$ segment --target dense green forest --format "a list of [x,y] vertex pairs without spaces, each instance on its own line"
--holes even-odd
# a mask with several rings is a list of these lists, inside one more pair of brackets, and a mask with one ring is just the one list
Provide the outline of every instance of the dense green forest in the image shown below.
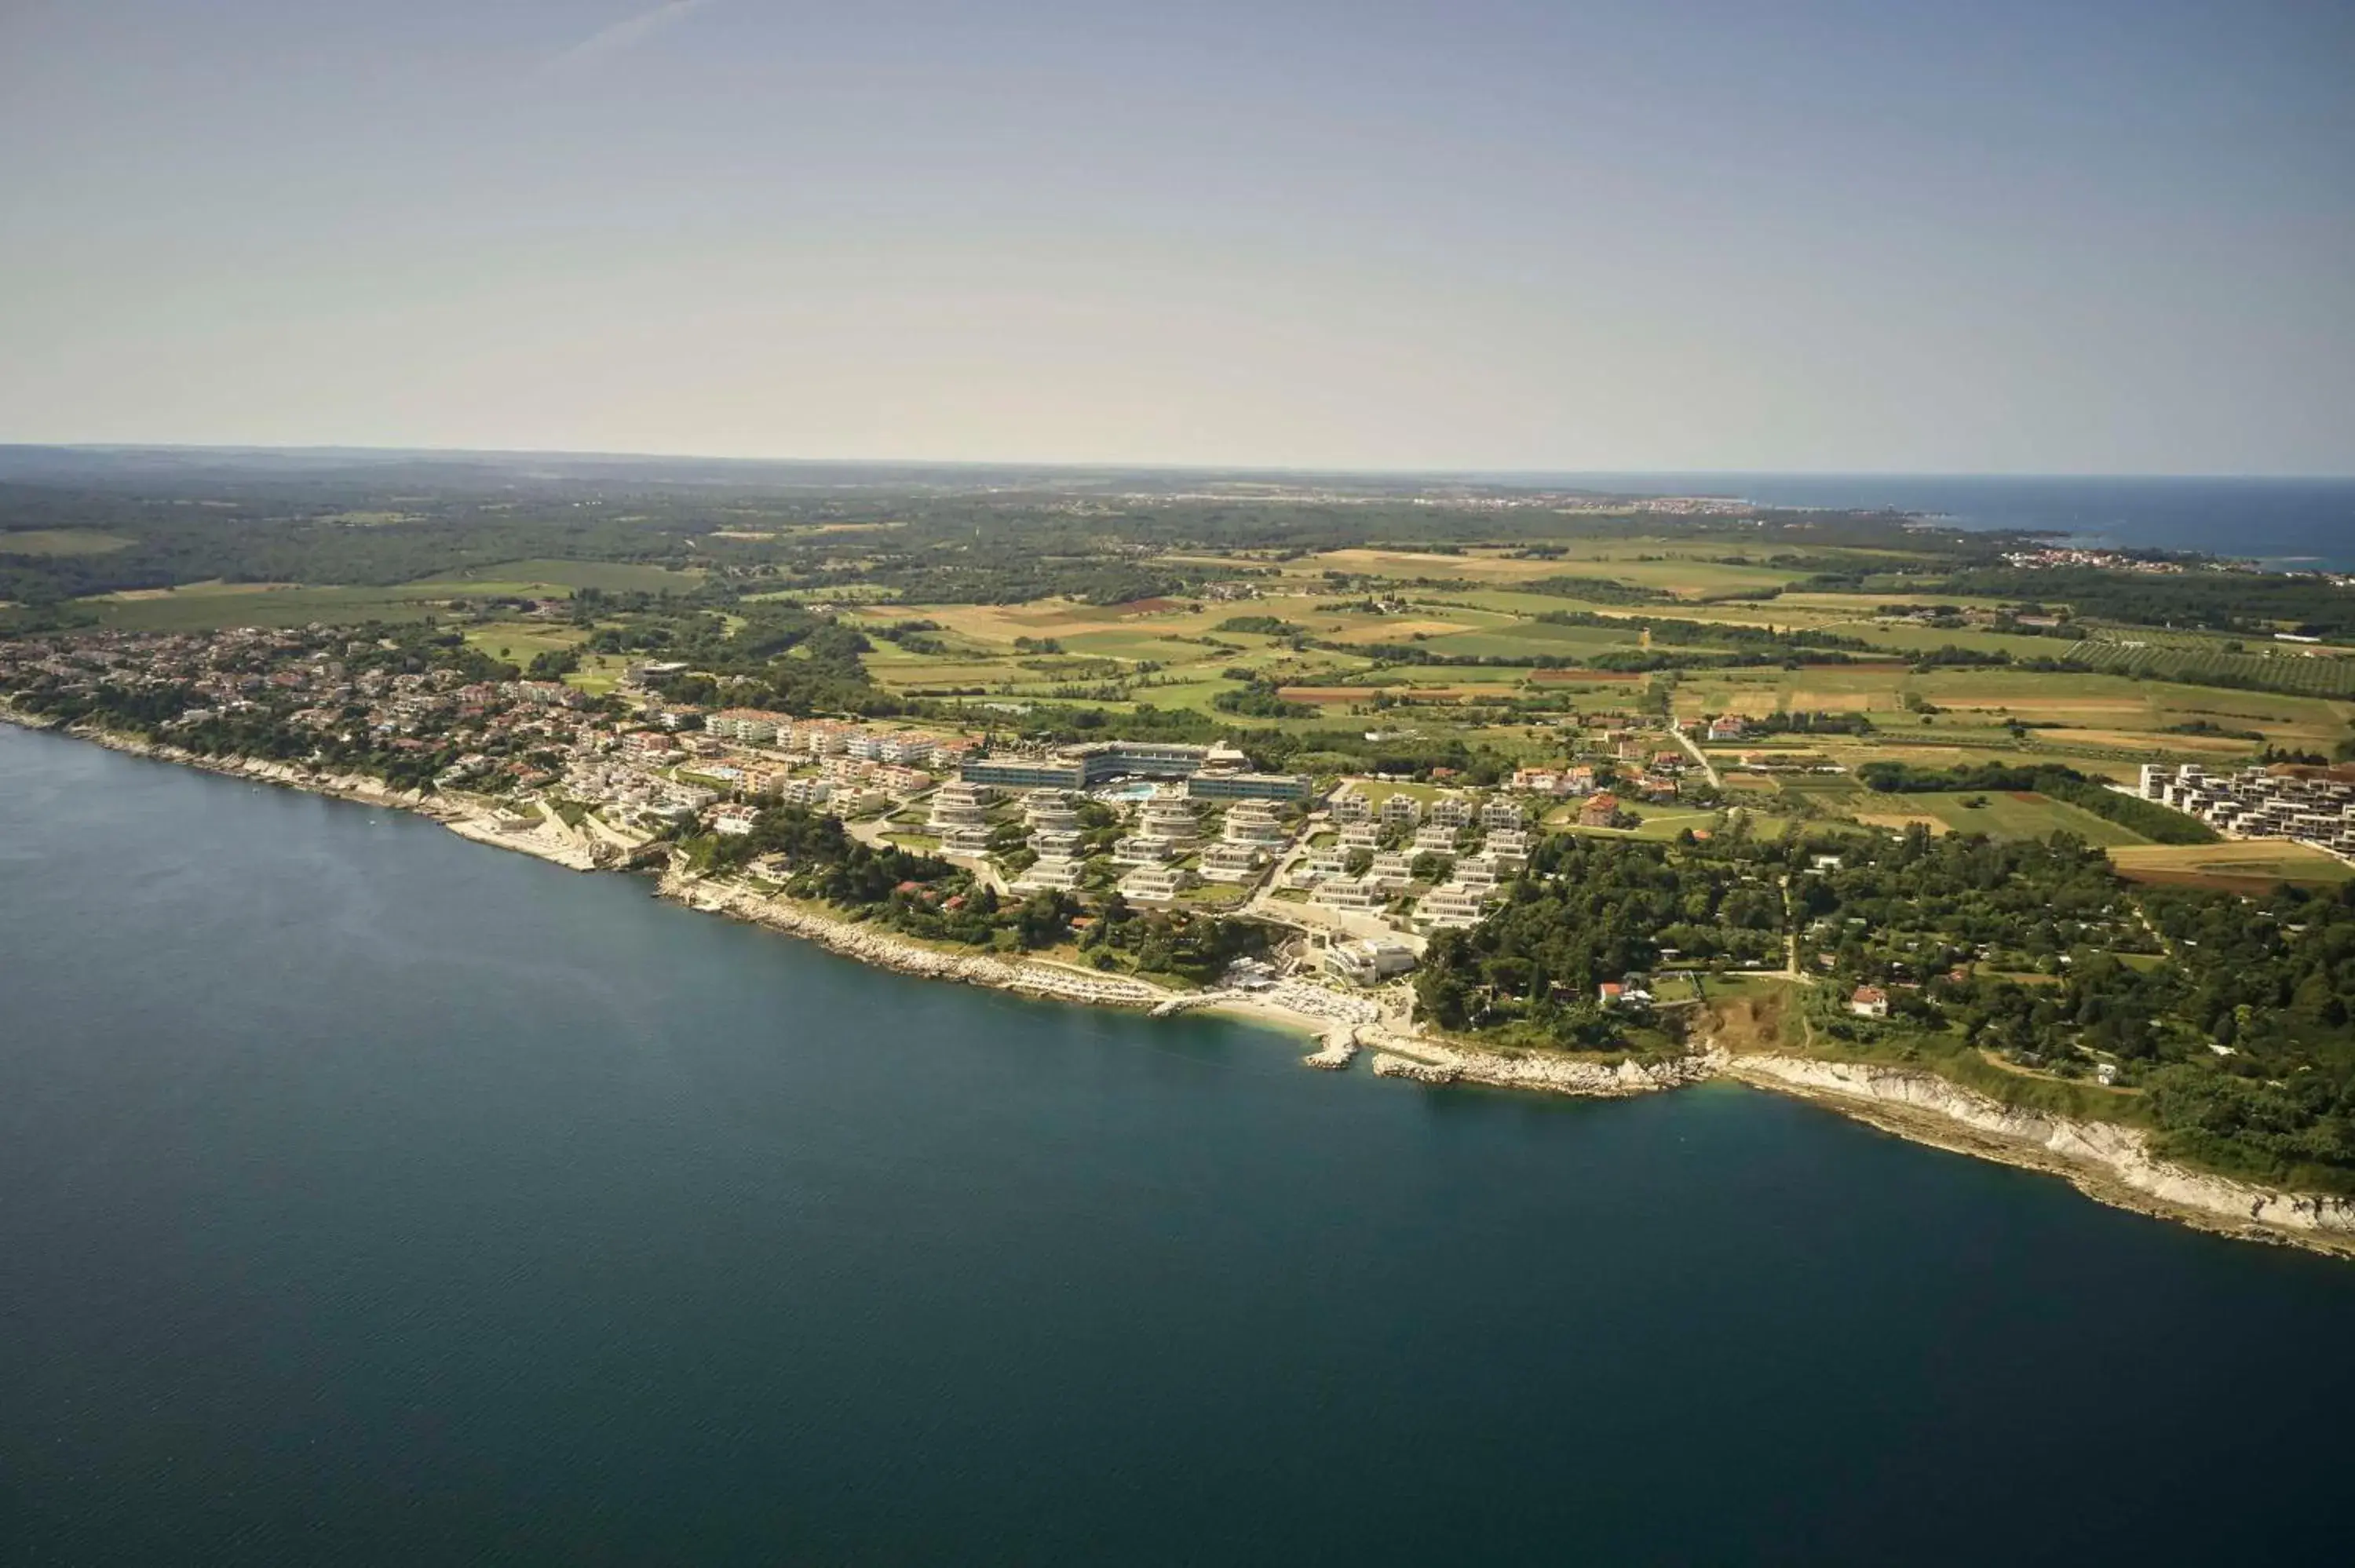
[[[1279,560],[1327,549],[1380,544],[1433,547],[1637,537],[1662,525],[1654,516],[1560,510],[1562,494],[1507,487],[1441,487],[1443,499],[1487,499],[1481,506],[1433,505],[1406,486],[1359,480],[1293,481],[1300,494],[1223,500],[1174,493],[1167,475],[1026,475],[1000,488],[992,474],[798,465],[442,457],[114,455],[0,449],[0,599],[38,607],[89,594],[215,580],[383,586],[508,561],[548,558],[701,568],[739,588],[871,586],[916,602],[1015,602],[1058,594],[1105,604],[1172,595],[1255,569],[1245,559],[1180,566],[1151,558],[1177,551]],[[1788,513],[1765,524],[1742,519],[1679,518],[1678,532],[1750,548],[1779,532],[1815,549],[1889,546],[1962,563],[1993,560],[1994,537],[1909,530],[1896,514]],[[87,552],[10,553],[6,535],[64,531],[106,541]],[[1560,589],[1648,603],[1655,591],[1571,577]]]
[[1543,842],[1503,906],[1476,928],[1434,935],[1416,982],[1419,1000],[1433,1020],[1446,1028],[1513,1028],[1565,1046],[1603,1046],[1621,1038],[1625,1020],[1598,1003],[1598,986],[1657,967],[1668,950],[1690,962],[1780,959],[1785,922],[1781,895],[1769,875],[1772,849],[1741,843],[1705,856],[1650,843],[1561,835]]
[[1975,837],[1934,839],[1919,831],[1893,839],[1854,840],[1843,846],[1838,866],[1795,878],[1791,894],[1804,955],[1832,978],[1828,998],[1865,980],[1891,986],[1892,1022],[1882,1025],[1828,1011],[1817,1028],[1833,1038],[1913,1040],[1929,1050],[1981,1049],[2038,1073],[2082,1080],[2105,1060],[2119,1084],[2144,1091],[2139,1106],[2169,1152],[2243,1175],[2335,1191],[2355,1191],[2355,1024],[2345,999],[2355,994],[2355,884],[2325,893],[2285,886],[2259,898],[2186,887],[2127,888],[2095,849],[2058,835],[2049,843],[1998,843]]
[[2318,577],[2220,570],[2196,570],[2179,573],[2111,571],[2089,567],[2021,569],[2006,567],[1980,567],[1947,575],[1934,584],[1934,591],[2019,602],[2068,605],[2078,617],[2148,626],[2269,633],[2277,630],[2342,635],[2355,633],[2355,596]]

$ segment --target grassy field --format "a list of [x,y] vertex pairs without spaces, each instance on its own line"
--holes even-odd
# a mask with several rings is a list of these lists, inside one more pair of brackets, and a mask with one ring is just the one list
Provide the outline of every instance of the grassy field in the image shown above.
[[95,530],[80,529],[0,531],[0,555],[28,556],[58,556],[109,554],[127,547],[134,541]]
[[585,629],[538,622],[496,622],[468,629],[464,634],[467,643],[490,656],[525,666],[538,653],[562,651],[579,646],[588,636]]
[[1881,795],[1868,793],[1856,808],[1857,819],[1870,825],[1901,828],[1909,821],[1923,821],[1943,832],[1981,832],[1997,839],[2041,839],[2062,830],[2103,847],[2146,844],[2143,836],[2072,804],[2036,792],[1995,792]]

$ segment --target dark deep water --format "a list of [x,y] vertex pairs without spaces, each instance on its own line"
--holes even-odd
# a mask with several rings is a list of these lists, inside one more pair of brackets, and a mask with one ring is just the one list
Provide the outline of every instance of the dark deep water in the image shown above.
[[643,883],[576,874],[466,843],[425,821],[227,781],[0,726],[0,1563],[40,1563],[2241,1562],[2344,1560],[2355,1266],[2211,1238],[2094,1205],[2051,1181],[1909,1146],[1800,1104],[1726,1087],[1601,1106],[1423,1089],[1298,1068],[1293,1041],[1215,1021],[1155,1023],[900,980],[648,899]]
[[1640,493],[1739,495],[1768,505],[1899,510],[1934,515],[1960,527],[2045,531],[2089,545],[2192,552],[2260,560],[2281,569],[2355,569],[2355,478],[2150,477],[1761,473],[1586,473],[1545,477],[1561,482]]

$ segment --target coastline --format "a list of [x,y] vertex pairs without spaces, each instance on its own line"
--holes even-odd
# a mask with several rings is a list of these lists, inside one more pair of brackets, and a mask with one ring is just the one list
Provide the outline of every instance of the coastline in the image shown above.
[[[2014,1109],[1928,1073],[1774,1053],[1732,1054],[1717,1047],[1646,1065],[1630,1058],[1612,1066],[1576,1058],[1510,1054],[1394,1032],[1377,1022],[1321,1016],[1252,992],[1189,992],[1049,960],[945,952],[841,916],[666,868],[655,895],[682,906],[762,926],[890,971],[1081,1005],[1121,1008],[1157,1016],[1209,1011],[1315,1042],[1305,1065],[1345,1071],[1360,1053],[1371,1052],[1373,1075],[1432,1086],[1465,1085],[1591,1098],[1621,1098],[1720,1079],[1816,1103],[1913,1142],[2063,1178],[2087,1198],[2232,1238],[2290,1245],[2355,1260],[2355,1199],[2284,1191],[2176,1166],[2154,1156],[2141,1129]],[[293,764],[207,757],[117,732],[45,722],[0,704],[0,723],[68,736],[125,754],[425,817],[474,842],[534,856],[581,873],[608,868],[613,858],[609,843],[547,818],[528,827],[506,826],[483,812],[360,776],[321,774]]]
[[1916,1143],[2063,1178],[2085,1196],[2112,1206],[2236,1239],[2296,1246],[2329,1255],[2355,1259],[2355,1198],[2282,1190],[2171,1164],[2151,1153],[2148,1135],[2140,1128],[2016,1109],[1929,1073],[1773,1053],[1724,1056],[1721,1075],[1755,1089],[1802,1098]]

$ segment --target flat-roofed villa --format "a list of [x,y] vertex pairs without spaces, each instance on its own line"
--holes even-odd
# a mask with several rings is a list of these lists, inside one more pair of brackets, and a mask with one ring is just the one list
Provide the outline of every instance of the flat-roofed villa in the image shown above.
[[1199,834],[1199,822],[1182,799],[1172,796],[1156,795],[1143,805],[1139,819],[1139,831],[1142,835],[1177,844],[1192,842]]
[[1273,808],[1263,803],[1245,802],[1236,804],[1228,810],[1222,832],[1226,842],[1274,848],[1287,844],[1291,838],[1290,831],[1277,816]]
[[1257,875],[1263,862],[1262,851],[1251,844],[1219,842],[1206,846],[1200,854],[1199,872],[1206,881],[1224,883],[1241,883],[1250,881]]
[[1414,916],[1419,922],[1431,928],[1464,928],[1478,924],[1485,915],[1485,902],[1481,893],[1462,885],[1451,883],[1433,889],[1418,902]]
[[1178,899],[1183,885],[1180,873],[1165,866],[1148,865],[1133,870],[1117,885],[1124,897],[1133,902],[1150,903],[1169,903]]
[[1313,895],[1315,902],[1327,907],[1350,911],[1369,911],[1380,909],[1384,897],[1380,886],[1369,880],[1334,875],[1320,883]]
[[1451,854],[1455,852],[1456,844],[1455,830],[1434,822],[1419,828],[1413,836],[1412,848],[1416,853],[1430,853]]
[[989,830],[985,824],[950,826],[938,833],[941,851],[949,854],[985,855],[989,850]]
[[1077,888],[1083,867],[1080,862],[1064,856],[1041,856],[1011,885],[1014,892],[1026,895],[1045,891],[1070,891]]
[[1032,832],[1028,840],[1029,846],[1042,856],[1060,855],[1077,855],[1083,835],[1075,829],[1041,829]]
[[1043,789],[1031,792],[1023,802],[1026,819],[1032,828],[1055,830],[1077,830],[1079,823],[1077,810],[1070,796],[1059,790]]
[[1114,846],[1113,857],[1116,863],[1135,866],[1158,865],[1170,858],[1172,846],[1165,840],[1140,835],[1131,835],[1120,839]]
[[961,782],[943,784],[931,798],[928,825],[932,831],[944,835],[949,830],[965,827],[986,827],[986,794],[981,787]]

